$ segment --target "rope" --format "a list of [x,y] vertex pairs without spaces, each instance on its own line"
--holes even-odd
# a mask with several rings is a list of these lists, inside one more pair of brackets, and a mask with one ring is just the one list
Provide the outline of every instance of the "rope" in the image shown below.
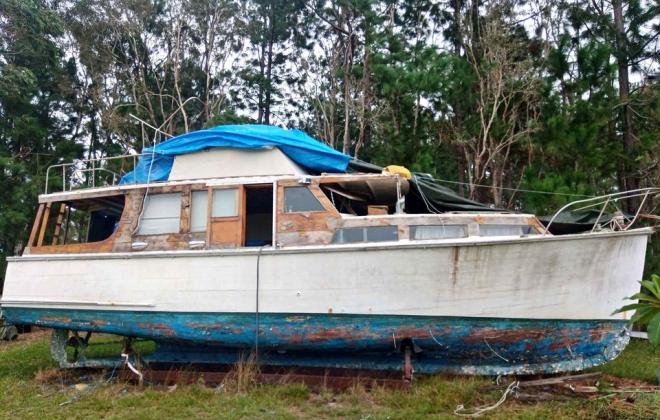
[[422,199],[427,208],[427,209],[430,213],[439,214],[444,212],[442,211],[441,211],[434,207],[426,197],[421,187],[419,187],[419,183],[417,180],[417,175],[413,173],[413,179],[418,186],[417,190],[419,191],[420,196]]
[[139,380],[139,386],[143,386],[143,374],[132,365],[129,359],[129,354],[125,353],[120,354],[125,360],[125,364],[132,372],[138,376]]
[[510,363],[510,361],[502,356],[494,350],[484,337],[483,341],[491,351],[498,357],[506,362]]
[[464,182],[453,181],[441,179],[434,178],[434,180],[446,183],[454,184],[459,185],[465,185],[474,187],[478,187],[512,191],[517,192],[523,192],[541,194],[551,195],[585,197],[595,197],[591,195],[576,194],[553,192],[513,188],[492,186],[493,185],[477,184],[472,184]]
[[[143,197],[141,209],[135,228],[131,234],[135,234],[139,229],[140,225],[145,209],[146,201],[148,197],[150,185],[150,180],[152,169],[153,164],[155,156],[156,140],[156,132],[154,136],[151,159],[149,166],[147,178],[147,184],[144,197]],[[134,176],[136,176],[135,172],[136,168],[134,168]]]
[[502,396],[499,401],[492,405],[488,406],[484,406],[476,407],[471,410],[465,409],[464,405],[458,405],[454,411],[454,415],[465,417],[480,417],[483,413],[494,410],[503,404],[506,400],[509,394],[517,391],[519,385],[519,381],[512,381],[509,385],[504,392]]
[[430,328],[429,330],[429,334],[433,341],[441,347],[446,347],[441,342],[437,340],[435,336],[433,334]]

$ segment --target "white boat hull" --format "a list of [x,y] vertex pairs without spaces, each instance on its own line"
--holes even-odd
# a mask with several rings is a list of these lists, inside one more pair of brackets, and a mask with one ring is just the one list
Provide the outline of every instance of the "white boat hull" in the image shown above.
[[623,298],[637,292],[642,274],[648,231],[626,233],[536,237],[486,242],[444,243],[440,241],[421,243],[371,244],[359,246],[329,246],[276,249],[250,249],[208,251],[67,255],[31,255],[9,259],[4,294],[1,302],[3,307],[36,307],[115,310],[130,309],[166,312],[255,312],[257,299],[257,263],[259,267],[259,311],[271,313],[314,313],[410,315],[555,319],[620,319],[626,314],[612,315],[613,310],[623,305]]
[[[298,353],[295,364],[365,367],[397,366],[400,360],[386,357],[405,341],[421,349],[420,364],[425,372],[446,371],[465,373],[535,373],[582,369],[613,359],[627,343],[625,314],[612,315],[624,303],[623,298],[638,292],[649,229],[625,232],[483,240],[408,242],[290,248],[77,255],[33,255],[10,259],[1,308],[10,322],[139,336],[162,342],[188,342],[195,345],[234,349],[250,348],[258,336],[260,348]],[[350,360],[370,360],[348,363],[345,351],[357,352]]]

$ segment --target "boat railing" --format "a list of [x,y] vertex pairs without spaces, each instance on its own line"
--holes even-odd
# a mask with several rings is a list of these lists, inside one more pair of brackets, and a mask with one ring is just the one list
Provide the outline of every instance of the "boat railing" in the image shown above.
[[[61,168],[62,184],[62,191],[69,191],[75,188],[91,188],[103,186],[115,185],[120,181],[122,176],[126,173],[121,164],[118,172],[108,167],[108,162],[118,160],[132,160],[132,171],[136,168],[138,159],[143,154],[129,154],[119,156],[77,160],[71,163],[56,164],[48,167],[46,172],[45,189],[45,194],[49,194],[49,183],[51,176],[51,170],[55,173]],[[164,138],[170,138],[174,136],[158,128],[132,114],[128,115],[140,124],[142,147],[141,151],[145,149],[148,145],[155,146]],[[146,133],[148,129],[153,130],[154,135],[150,138]],[[97,176],[105,173],[107,177]],[[67,185],[67,175],[69,175],[70,179]],[[87,177],[81,176],[88,173]],[[59,191],[50,191],[51,192],[61,192]]]
[[[130,154],[118,156],[77,160],[73,162],[52,165],[48,167],[46,171],[45,188],[45,194],[56,192],[63,192],[81,188],[90,188],[116,185],[129,170],[135,170],[141,154]],[[50,182],[54,176],[61,174],[61,189],[50,189]],[[129,164],[125,165],[128,160]]]
[[[546,227],[544,234],[548,233],[552,224],[554,223],[558,216],[569,209],[576,211],[584,210],[589,208],[601,206],[599,214],[592,228],[591,233],[600,227],[600,222],[608,205],[613,204],[621,200],[639,197],[643,198],[634,216],[630,219],[626,219],[626,224],[618,227],[622,230],[627,230],[634,224],[639,217],[641,211],[649,196],[656,193],[660,193],[660,188],[656,187],[649,187],[609,194],[573,201],[560,208],[552,217]],[[578,208],[572,208],[579,204],[585,204]]]

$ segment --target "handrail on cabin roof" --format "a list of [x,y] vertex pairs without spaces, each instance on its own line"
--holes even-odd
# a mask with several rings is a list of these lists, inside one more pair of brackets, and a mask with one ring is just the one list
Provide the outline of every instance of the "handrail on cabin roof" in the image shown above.
[[[66,181],[67,177],[66,176],[67,168],[74,168],[74,172],[91,172],[92,188],[95,187],[96,176],[96,172],[105,172],[113,174],[113,186],[121,174],[119,174],[106,168],[96,166],[96,162],[125,159],[132,158],[133,162],[133,170],[135,170],[139,156],[140,158],[144,154],[128,154],[117,156],[89,159],[80,159],[73,162],[50,165],[46,171],[45,187],[44,194],[49,194],[49,188],[50,170],[57,168],[62,168],[62,192],[67,191]],[[93,164],[91,168],[77,168],[77,165],[84,165],[89,163]]]

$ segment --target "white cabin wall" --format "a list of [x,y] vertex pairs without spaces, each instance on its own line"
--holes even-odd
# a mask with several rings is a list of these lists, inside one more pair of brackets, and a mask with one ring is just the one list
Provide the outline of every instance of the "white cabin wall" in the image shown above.
[[248,176],[283,175],[306,175],[305,171],[277,148],[252,150],[252,149],[218,148],[214,148],[198,152],[176,156],[169,177],[169,181],[192,179],[201,179]]

